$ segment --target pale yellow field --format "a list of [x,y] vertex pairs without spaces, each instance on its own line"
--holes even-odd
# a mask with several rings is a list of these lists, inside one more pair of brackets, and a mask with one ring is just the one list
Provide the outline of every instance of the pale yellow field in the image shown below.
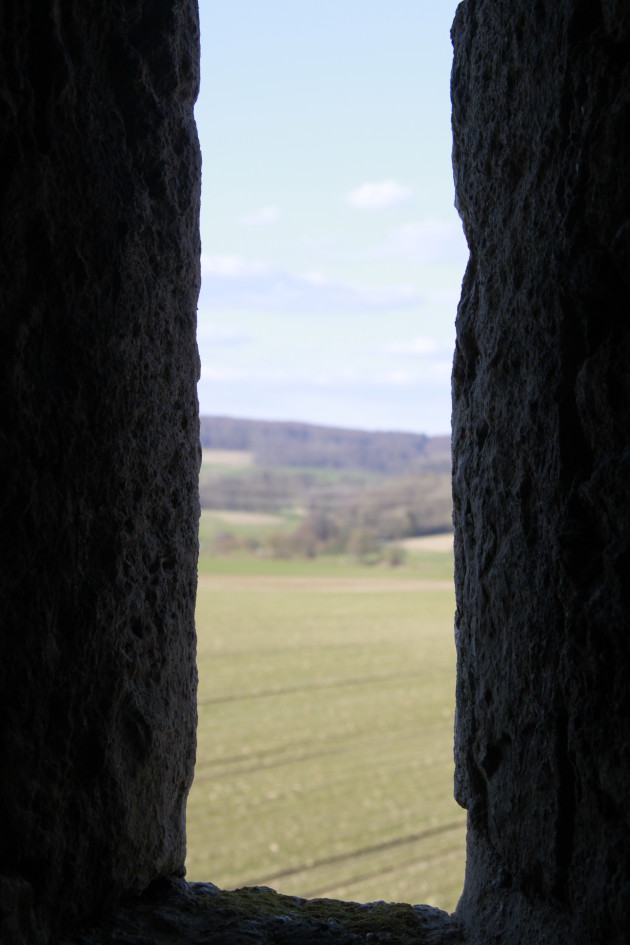
[[202,461],[203,465],[236,468],[244,468],[253,465],[253,453],[247,451],[225,450],[203,449],[202,454]]
[[199,687],[198,763],[188,806],[188,879],[211,881],[226,889],[244,885],[269,885],[284,893],[310,897],[422,902],[453,911],[462,889],[465,857],[465,813],[453,801],[453,747],[455,660],[453,617],[452,555],[445,555],[442,573],[433,580],[377,578],[368,572],[358,580],[356,567],[338,575],[281,574],[282,562],[276,575],[200,575],[197,612]]
[[283,524],[283,520],[280,516],[271,514],[255,512],[234,510],[223,510],[205,509],[204,511],[210,516],[227,525],[240,526],[279,526]]
[[453,552],[453,537],[452,533],[444,533],[440,534],[428,535],[404,539],[397,543],[408,551],[439,552]]

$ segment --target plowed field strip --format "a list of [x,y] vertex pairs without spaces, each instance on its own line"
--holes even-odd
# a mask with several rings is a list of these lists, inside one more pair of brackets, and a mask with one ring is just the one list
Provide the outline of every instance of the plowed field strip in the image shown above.
[[453,857],[461,856],[461,843],[428,855],[417,856],[400,861],[394,864],[388,864],[345,880],[340,884],[322,886],[306,890],[303,898],[319,898],[334,894],[341,884],[345,889],[388,874],[403,872],[409,867],[419,864],[423,865],[449,859]]
[[[199,707],[279,696],[305,693],[311,691],[317,691],[395,681],[411,678],[425,678],[429,673],[414,671],[414,672],[383,675],[366,676],[318,683],[306,683],[300,686],[281,687],[245,693],[238,693],[222,696],[201,698],[198,702]],[[433,673],[432,678],[437,674]]]
[[[305,866],[289,868],[266,875],[264,879],[256,878],[243,884],[244,886],[265,884],[281,879],[285,879],[298,874],[310,872],[324,866],[329,866],[335,863],[353,860],[357,858],[404,846],[457,830],[462,831],[462,822],[450,822],[418,833],[353,850],[347,853],[333,855],[315,861]],[[417,859],[426,859],[426,857],[416,857],[413,862]],[[316,895],[316,893],[308,892],[308,896]]]
[[312,591],[327,593],[359,593],[363,594],[411,592],[420,593],[428,591],[453,591],[453,580],[430,580],[401,578],[397,580],[389,578],[343,578],[314,576],[310,577],[287,575],[245,575],[210,575],[198,574],[198,587],[212,591],[232,591],[253,590],[263,592],[276,591],[280,589],[299,592]]
[[[358,742],[357,736],[345,739],[339,747],[333,748],[329,747],[322,750],[288,755],[273,759],[273,754],[280,755],[280,751],[272,754],[272,760],[261,760],[253,764],[247,764],[251,759],[247,756],[233,757],[229,760],[219,759],[213,762],[203,762],[197,765],[195,776],[201,784],[206,780],[213,780],[221,778],[239,777],[262,770],[267,771],[280,767],[284,767],[302,763],[308,761],[342,755],[346,756],[353,750],[357,752],[365,751],[365,747]],[[418,732],[411,738],[405,740],[397,739],[397,747],[400,751],[401,741],[416,744],[418,740]],[[214,770],[221,765],[233,765],[227,770]],[[439,723],[439,727],[444,728],[443,723]],[[207,771],[211,767],[213,771]]]
[[[249,763],[247,768],[239,768],[235,771],[220,773],[224,776],[302,762],[303,761],[340,753],[347,754],[349,750],[349,741],[356,750],[364,750],[360,733],[353,732],[339,738],[339,747],[330,747],[330,739],[327,743],[328,747],[324,750],[315,752],[306,750],[313,742],[312,738],[281,745],[276,748],[263,751],[250,752],[246,754],[228,755],[198,761],[195,768],[195,776],[206,770]],[[431,724],[405,727],[411,733],[405,737],[401,737],[402,730],[398,729],[396,736],[396,743],[399,748],[401,744],[409,743],[413,745],[424,734],[445,729],[444,719],[438,719]],[[374,740],[374,732],[366,729],[365,737],[372,741]]]

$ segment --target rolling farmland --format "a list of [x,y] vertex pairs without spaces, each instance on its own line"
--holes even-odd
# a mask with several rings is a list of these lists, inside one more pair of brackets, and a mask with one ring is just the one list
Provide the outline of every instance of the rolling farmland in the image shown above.
[[299,896],[422,902],[453,910],[463,885],[465,816],[452,799],[455,661],[453,622],[452,553],[417,550],[402,568],[363,567],[339,558],[310,561],[201,557],[197,612],[199,684],[198,761],[188,808],[188,879],[211,881],[225,888],[262,884]]

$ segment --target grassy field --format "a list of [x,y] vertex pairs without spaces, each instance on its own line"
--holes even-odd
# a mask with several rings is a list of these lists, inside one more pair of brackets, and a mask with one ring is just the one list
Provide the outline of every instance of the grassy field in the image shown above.
[[278,531],[290,531],[298,525],[301,519],[299,515],[286,512],[280,515],[256,512],[226,510],[204,509],[201,517],[199,531],[200,550],[202,555],[201,565],[207,561],[206,555],[211,551],[213,542],[217,534],[222,531],[229,531],[238,536],[251,536],[262,542],[271,534]]
[[197,615],[199,684],[198,762],[188,808],[188,879],[211,880],[224,888],[264,883],[286,893],[312,897],[423,902],[453,910],[463,884],[465,816],[452,799],[455,656],[453,638],[452,553],[417,551],[402,568],[368,567],[324,556],[313,561],[201,557]]

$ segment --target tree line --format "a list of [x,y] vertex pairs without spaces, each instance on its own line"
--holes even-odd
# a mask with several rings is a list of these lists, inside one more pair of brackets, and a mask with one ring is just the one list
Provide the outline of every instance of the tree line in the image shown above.
[[433,437],[411,433],[359,431],[293,422],[258,421],[233,418],[202,416],[200,420],[200,435],[202,447],[209,449],[240,450],[253,453],[255,464],[260,467],[307,467],[323,469],[353,469],[385,475],[400,475],[421,471],[448,472],[450,468],[450,436]]

